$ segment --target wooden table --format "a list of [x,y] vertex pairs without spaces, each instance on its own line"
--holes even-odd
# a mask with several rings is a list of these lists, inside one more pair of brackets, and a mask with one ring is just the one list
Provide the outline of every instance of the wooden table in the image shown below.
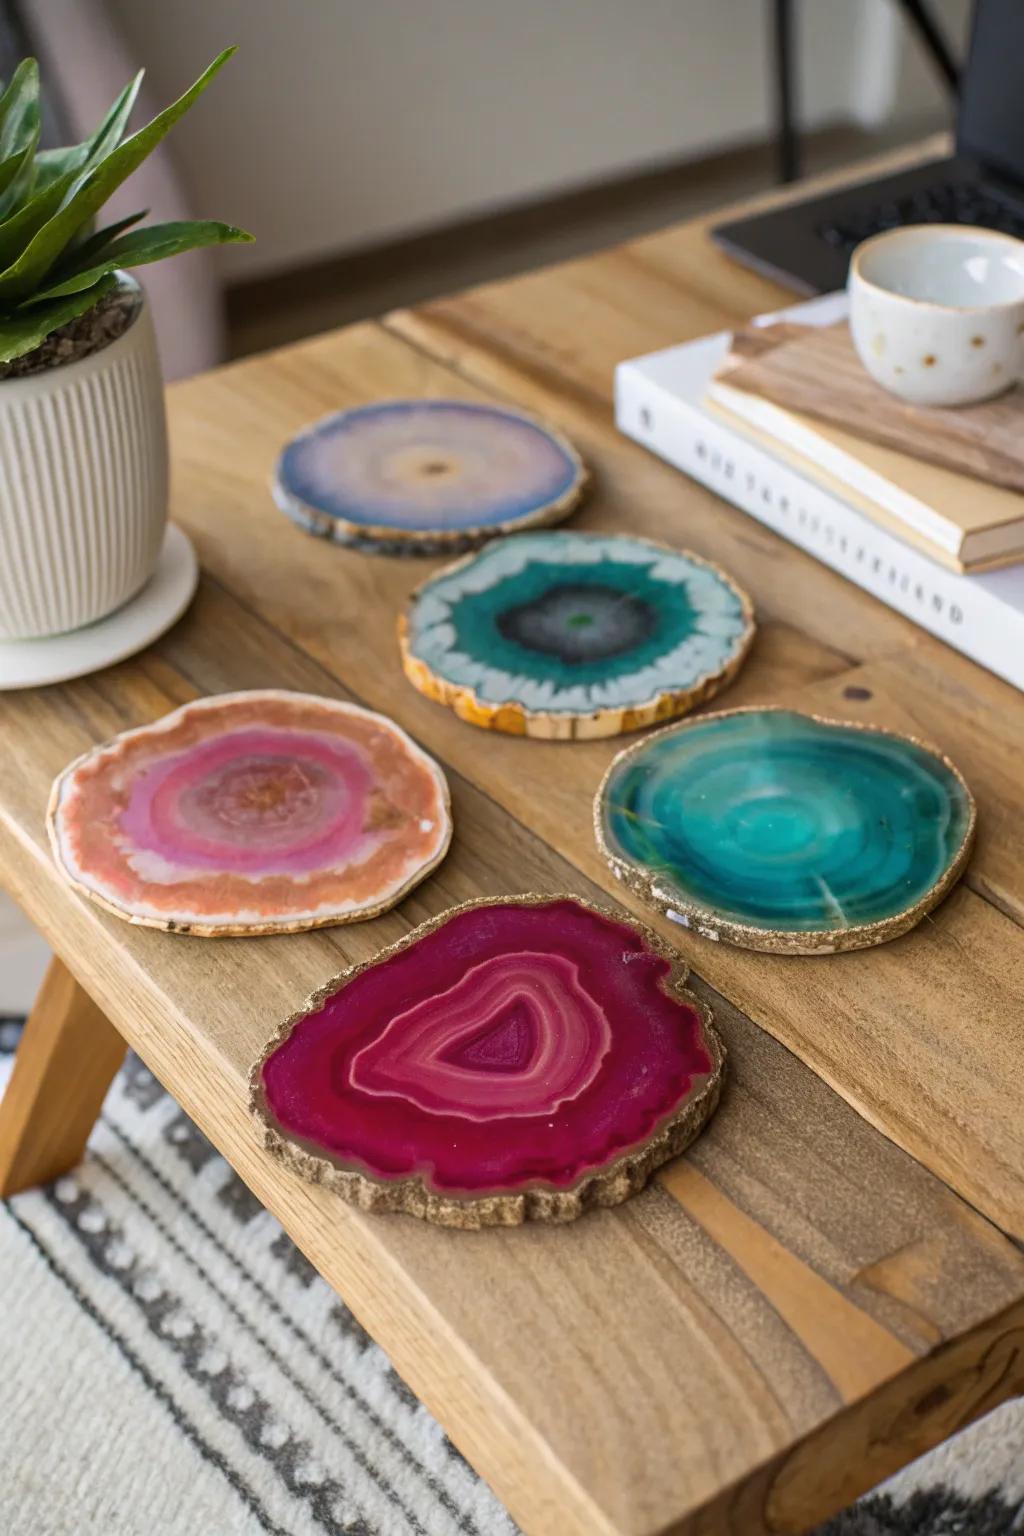
[[[733,323],[778,302],[779,291],[716,254],[699,222],[596,256],[368,323],[198,378],[171,389],[175,516],[196,541],[205,574],[192,610],[166,638],[136,659],[83,681],[0,700],[0,875],[60,956],[32,1017],[0,1123],[0,1177],[9,1191],[75,1161],[127,1040],[355,1311],[528,1532],[576,1536],[800,1532],[1024,1384],[1024,1151],[1020,1129],[1024,1052],[1024,699],[615,433],[609,399],[616,360]],[[433,393],[514,401],[553,419],[572,435],[597,472],[579,527],[636,530],[720,560],[754,594],[762,629],[729,703],[793,701],[846,717],[907,724],[954,755],[976,790],[981,818],[977,850],[963,884],[916,933],[879,949],[833,958],[764,957],[670,931],[712,1000],[732,1055],[731,1085],[711,1129],[640,1198],[567,1227],[452,1234],[403,1218],[367,1218],[289,1173],[265,1154],[246,1110],[245,1074],[271,1029],[314,985],[452,903],[483,893],[548,890],[625,898],[597,857],[590,828],[590,797],[618,742],[558,746],[494,736],[462,724],[412,691],[398,668],[394,616],[430,563],[364,558],[304,537],[272,507],[267,479],[281,439],[314,416],[382,395]],[[393,715],[446,765],[458,829],[449,861],[396,912],[370,923],[297,937],[207,942],[132,928],[72,895],[55,876],[42,817],[52,775],[85,747],[201,694],[271,684],[353,699]]]

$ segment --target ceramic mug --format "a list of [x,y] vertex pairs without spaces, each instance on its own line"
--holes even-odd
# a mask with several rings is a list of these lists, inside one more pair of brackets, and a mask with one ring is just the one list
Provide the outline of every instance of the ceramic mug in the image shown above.
[[1018,382],[1024,362],[1024,242],[1004,233],[956,225],[919,225],[892,230],[866,240],[853,252],[848,281],[851,335],[861,361],[870,375],[888,391],[918,406],[950,406],[971,404],[995,396]]

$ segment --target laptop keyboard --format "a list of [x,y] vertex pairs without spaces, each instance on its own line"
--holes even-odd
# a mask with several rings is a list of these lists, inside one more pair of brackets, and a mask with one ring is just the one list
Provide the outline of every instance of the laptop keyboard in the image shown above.
[[979,186],[961,182],[934,185],[899,198],[854,211],[844,211],[842,217],[823,221],[816,226],[816,234],[831,248],[847,254],[863,240],[875,234],[906,224],[945,223],[981,226],[1005,232],[1024,239],[1024,212]]

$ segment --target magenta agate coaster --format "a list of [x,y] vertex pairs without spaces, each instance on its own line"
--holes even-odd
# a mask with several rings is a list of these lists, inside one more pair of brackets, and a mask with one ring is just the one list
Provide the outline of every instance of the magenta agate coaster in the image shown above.
[[522,412],[481,402],[453,399],[396,399],[338,412],[311,426],[287,444],[279,457],[272,486],[279,509],[310,533],[371,553],[426,554],[467,550],[496,535],[560,521],[579,502],[588,474],[573,446],[558,432]]
[[684,989],[685,969],[679,957],[645,927],[574,898],[525,896],[471,902],[422,925],[375,959],[345,971],[312,996],[271,1041],[251,1074],[252,1108],[264,1127],[268,1149],[312,1181],[326,1183],[364,1210],[405,1212],[442,1225],[470,1228],[535,1219],[569,1222],[590,1206],[617,1204],[643,1187],[653,1170],[682,1150],[699,1132],[717,1104],[724,1054],[706,1006]]
[[392,721],[357,706],[311,695],[266,689],[200,699],[85,754],[60,774],[52,789],[47,824],[55,861],[64,877],[87,897],[132,923],[207,936],[287,932],[373,917],[393,905],[443,859],[451,838],[448,787],[439,766]]

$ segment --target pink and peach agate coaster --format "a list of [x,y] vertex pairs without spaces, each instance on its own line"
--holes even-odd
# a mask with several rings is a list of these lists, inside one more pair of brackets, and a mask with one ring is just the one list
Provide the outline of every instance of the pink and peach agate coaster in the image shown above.
[[391,720],[351,704],[299,693],[271,690],[220,695],[187,704],[152,724],[127,732],[76,760],[54,782],[46,819],[55,861],[65,878],[88,898],[129,922],[203,936],[289,932],[374,917],[394,905],[444,858],[452,831],[447,784],[439,766]]
[[374,959],[348,969],[314,994],[271,1040],[251,1073],[251,1102],[269,1150],[310,1180],[325,1184],[364,1210],[402,1212],[455,1228],[518,1224],[528,1219],[569,1222],[591,1206],[615,1205],[641,1189],[657,1167],[683,1150],[703,1128],[718,1101],[724,1053],[706,1005],[684,988],[686,970],[679,956],[644,926],[571,897],[522,896],[472,901],[423,924]]

